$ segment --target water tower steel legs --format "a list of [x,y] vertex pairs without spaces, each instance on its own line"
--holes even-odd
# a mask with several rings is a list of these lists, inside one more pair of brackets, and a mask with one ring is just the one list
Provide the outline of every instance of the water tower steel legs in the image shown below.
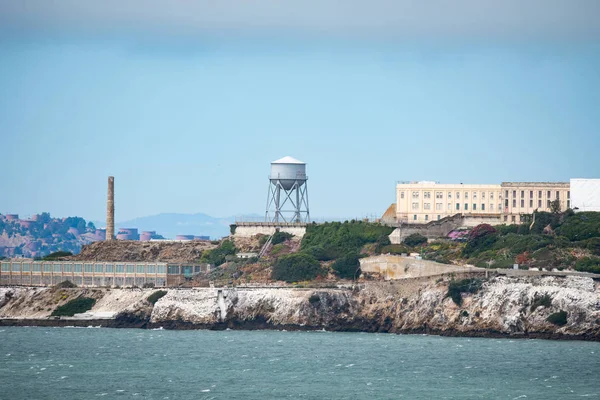
[[[286,223],[290,222],[301,223],[305,223],[310,222],[310,218],[308,206],[307,189],[307,185],[306,180],[296,181],[290,189],[285,189],[279,180],[274,179],[270,181],[265,218],[266,222],[272,222],[277,223],[282,222]],[[293,208],[288,210],[283,208],[289,202]],[[273,205],[274,207],[274,213],[271,219],[271,211]],[[282,190],[284,199],[282,200]],[[286,219],[286,214],[290,220]]]

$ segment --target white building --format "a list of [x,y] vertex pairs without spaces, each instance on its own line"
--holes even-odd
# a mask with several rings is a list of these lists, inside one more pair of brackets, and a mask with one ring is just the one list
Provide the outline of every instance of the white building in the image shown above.
[[575,211],[593,211],[600,212],[600,179],[583,179],[579,178],[577,179],[571,179],[570,181],[572,204],[572,208],[577,210]]

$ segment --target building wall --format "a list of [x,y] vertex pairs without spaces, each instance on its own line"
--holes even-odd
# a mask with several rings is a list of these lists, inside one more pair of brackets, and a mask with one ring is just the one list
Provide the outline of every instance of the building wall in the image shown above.
[[558,198],[560,202],[562,212],[571,207],[570,192],[570,185],[566,182],[503,182],[501,186],[503,192],[502,223],[510,224],[523,222],[524,215],[531,214],[536,210],[550,212],[550,203]]
[[286,232],[291,234],[299,238],[302,238],[306,232],[306,226],[279,226],[263,224],[250,225],[249,223],[244,225],[237,225],[234,236],[239,237],[250,237],[258,234],[269,235],[273,235],[278,227],[281,232]]
[[403,223],[410,223],[423,224],[459,213],[465,215],[479,215],[499,213],[499,208],[502,204],[500,185],[458,184],[444,184],[422,181],[423,182],[402,183],[397,185],[396,190],[397,205],[396,210],[397,221]]
[[[550,205],[553,200],[559,199],[562,212],[571,207],[570,183],[566,182],[504,182],[500,185],[458,184],[442,184],[434,182],[422,181],[421,182],[401,183],[396,186],[396,219],[399,224],[425,224],[457,214],[474,217],[488,216],[492,222],[512,224],[524,222],[526,214],[532,214],[534,210],[543,211],[551,211]],[[496,216],[500,216],[500,220],[496,222]],[[471,220],[478,221],[477,217]]]
[[439,275],[447,273],[460,273],[480,270],[472,267],[443,264],[432,261],[422,260],[394,255],[381,255],[360,259],[360,267],[363,274],[376,274],[387,280],[414,278]]
[[578,209],[578,211],[593,211],[600,212],[600,179],[571,179],[570,183],[572,194],[572,207]]

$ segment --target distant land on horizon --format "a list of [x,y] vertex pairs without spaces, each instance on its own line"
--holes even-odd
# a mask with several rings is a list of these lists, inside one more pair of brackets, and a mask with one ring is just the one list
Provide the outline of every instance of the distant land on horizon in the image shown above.
[[[124,221],[117,222],[115,228],[117,230],[121,228],[137,228],[139,232],[144,231],[153,231],[169,239],[173,239],[178,235],[186,234],[200,236],[209,236],[213,239],[218,239],[230,235],[230,229],[229,225],[234,223],[238,217],[234,216],[222,217],[215,217],[202,213],[161,213],[156,215],[140,217]],[[258,220],[265,217],[257,214],[243,215],[241,218],[251,220]],[[92,221],[98,227],[105,227],[106,221]]]

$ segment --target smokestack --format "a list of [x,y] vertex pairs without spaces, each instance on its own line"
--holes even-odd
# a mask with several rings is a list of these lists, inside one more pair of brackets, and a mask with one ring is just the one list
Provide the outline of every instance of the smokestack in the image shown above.
[[106,232],[106,240],[114,240],[114,181],[114,177],[109,175],[108,180],[108,186],[107,209]]

